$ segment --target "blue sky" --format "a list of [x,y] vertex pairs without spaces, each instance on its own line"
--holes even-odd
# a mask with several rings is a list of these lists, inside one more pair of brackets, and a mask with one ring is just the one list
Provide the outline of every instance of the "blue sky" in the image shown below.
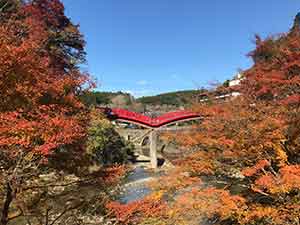
[[151,95],[164,92],[188,89],[196,89],[207,85],[213,80],[223,81],[232,77],[236,72],[238,68],[245,69],[251,66],[251,60],[246,57],[247,53],[255,47],[252,42],[255,32],[263,37],[272,34],[288,31],[292,24],[294,17],[300,10],[300,0],[253,0],[249,1],[237,0],[104,0],[63,0],[68,15],[74,23],[78,23],[87,43],[87,64],[83,67],[97,79],[98,90],[104,91],[124,91],[131,92],[136,96]]

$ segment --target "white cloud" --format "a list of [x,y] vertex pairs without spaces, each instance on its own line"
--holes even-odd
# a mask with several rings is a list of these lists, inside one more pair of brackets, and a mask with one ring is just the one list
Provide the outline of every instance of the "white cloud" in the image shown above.
[[178,79],[180,77],[176,74],[172,74],[171,77],[173,79]]
[[137,81],[137,85],[144,86],[148,84],[148,81],[144,80],[139,80],[141,81]]
[[134,91],[130,90],[126,90],[123,92],[130,94],[130,95],[134,95]]
[[153,94],[153,90],[126,90],[125,92],[130,94],[134,96],[134,97],[138,97],[147,96]]

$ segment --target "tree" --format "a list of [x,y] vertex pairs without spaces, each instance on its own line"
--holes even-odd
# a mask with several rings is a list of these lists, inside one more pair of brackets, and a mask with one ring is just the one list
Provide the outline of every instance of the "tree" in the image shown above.
[[68,71],[78,67],[78,65],[85,62],[85,53],[84,49],[85,43],[82,35],[79,31],[79,26],[73,24],[70,20],[64,13],[64,7],[62,3],[58,0],[33,0],[28,4],[24,4],[24,11],[25,15],[35,19],[39,21],[43,21],[45,30],[48,34],[44,44],[44,47],[48,54],[50,59],[51,66],[63,71],[68,72]]
[[300,25],[300,11],[296,16],[294,20],[294,22],[293,26],[291,30],[293,33],[293,31],[298,29],[299,31]]
[[[82,145],[86,135],[86,120],[85,109],[77,97],[88,80],[88,76],[80,71],[77,67],[78,63],[83,57],[83,44],[82,37],[75,26],[64,16],[63,6],[58,0],[46,1],[25,1],[4,23],[0,23],[0,96],[1,100],[0,107],[0,142],[1,182],[4,188],[5,196],[2,209],[1,224],[6,225],[11,217],[9,213],[11,203],[18,198],[18,194],[23,190],[26,180],[38,175],[38,171],[45,163],[48,156],[62,148],[68,151],[72,151],[72,146],[77,146],[72,154],[80,154],[83,150]],[[2,5],[3,9],[8,9],[6,5]]]
[[0,15],[2,16],[0,20],[4,17],[5,19],[7,15],[17,11],[16,10],[20,7],[20,6],[22,2],[21,0],[1,0],[0,3]]
[[92,110],[91,117],[90,125],[88,129],[87,151],[92,158],[101,166],[107,166],[115,164],[121,164],[125,163],[128,159],[128,155],[133,155],[133,147],[127,143],[125,141],[114,129],[111,123],[106,119],[104,117],[99,110]]

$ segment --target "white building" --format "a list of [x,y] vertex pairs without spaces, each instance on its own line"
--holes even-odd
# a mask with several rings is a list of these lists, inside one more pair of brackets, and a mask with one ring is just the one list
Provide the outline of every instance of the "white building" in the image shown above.
[[[243,81],[243,77],[241,73],[238,73],[234,78],[233,80],[229,81],[229,87],[240,85],[241,81],[242,79]],[[233,97],[236,97],[240,95],[240,93],[238,92],[233,92],[229,94]]]
[[229,81],[229,87],[239,85],[240,83],[243,78],[242,74],[240,73],[238,73],[234,78],[233,80]]

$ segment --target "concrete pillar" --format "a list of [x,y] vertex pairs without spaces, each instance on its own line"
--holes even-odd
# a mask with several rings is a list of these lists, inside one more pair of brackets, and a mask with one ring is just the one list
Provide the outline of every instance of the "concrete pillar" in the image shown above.
[[157,132],[156,130],[152,130],[150,134],[150,153],[151,167],[154,169],[158,168],[157,167],[157,162],[158,164],[157,159]]

